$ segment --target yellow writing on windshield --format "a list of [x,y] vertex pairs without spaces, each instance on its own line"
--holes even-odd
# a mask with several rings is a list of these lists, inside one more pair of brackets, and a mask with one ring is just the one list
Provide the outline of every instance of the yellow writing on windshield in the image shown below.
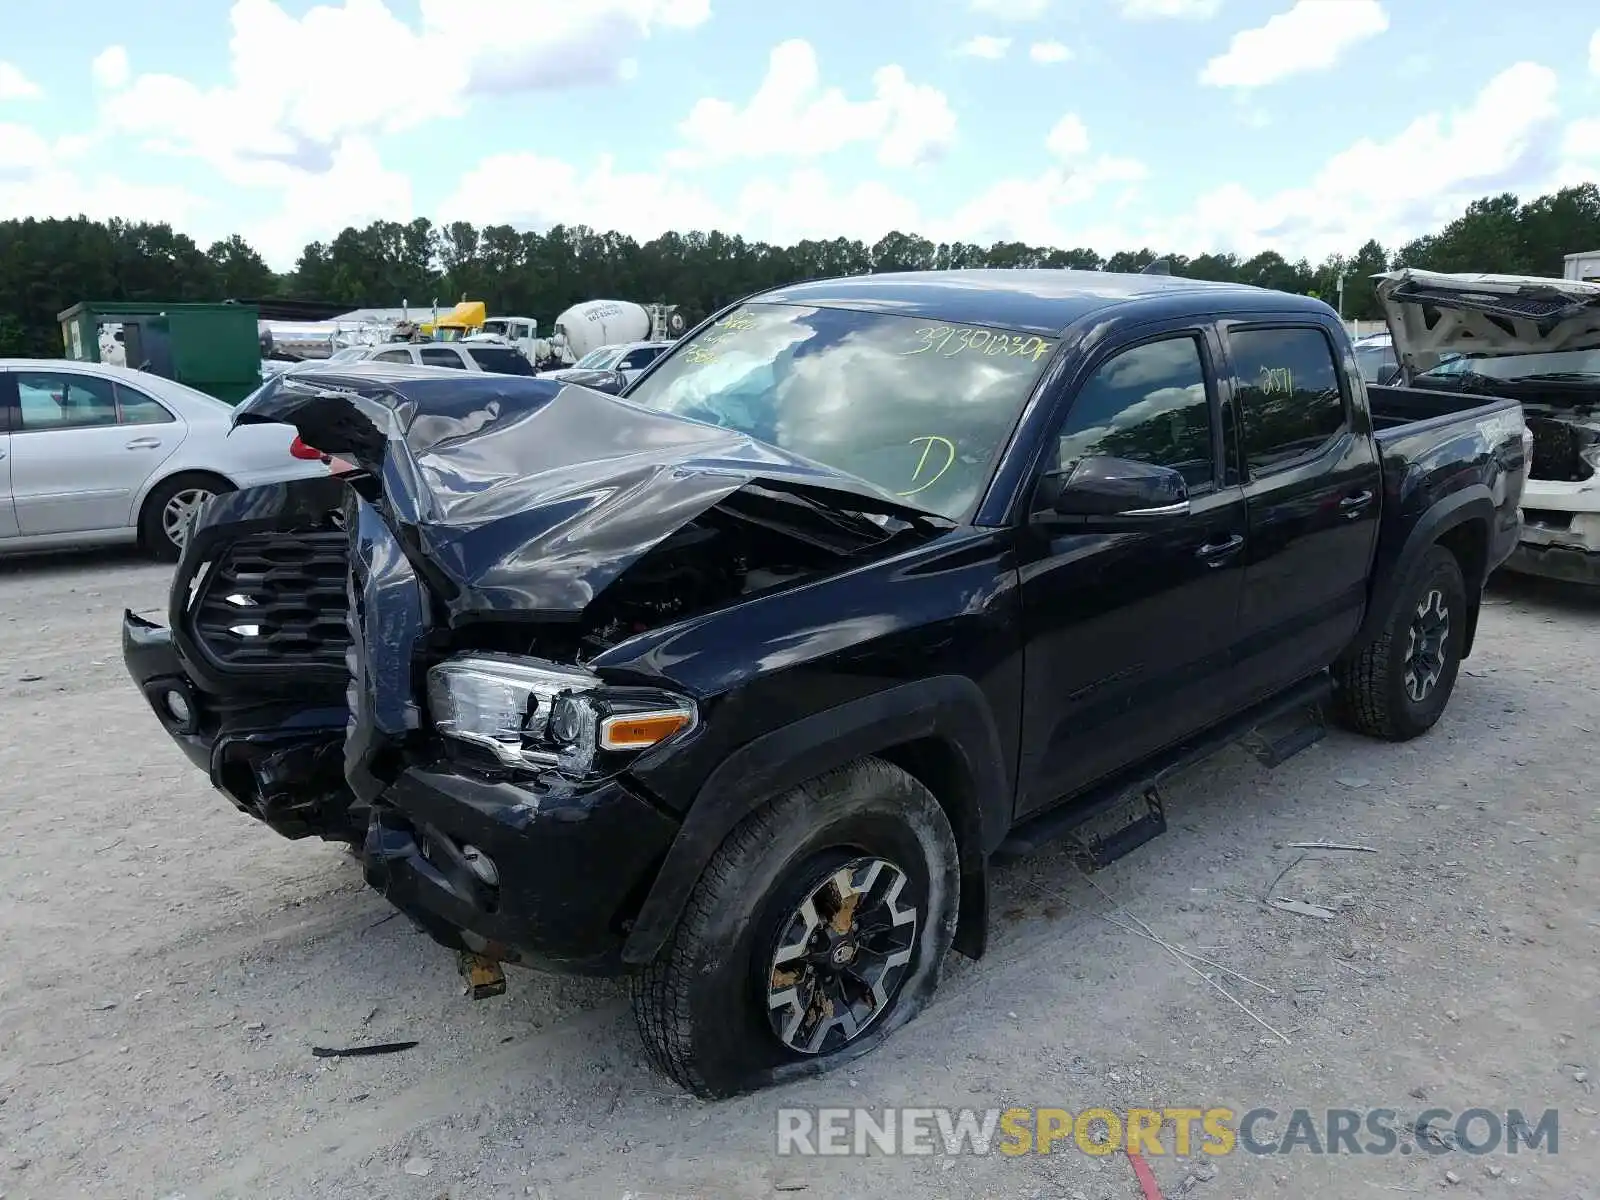
[[684,351],[684,358],[687,363],[702,365],[717,361],[722,345],[733,335],[754,329],[757,323],[756,318],[748,313],[732,313],[713,322],[708,333]]
[[965,353],[978,353],[989,357],[998,356],[1026,357],[1036,362],[1051,350],[1053,343],[1039,336],[999,333],[984,329],[943,325],[916,328],[913,335],[921,344],[906,352],[907,356],[933,352],[945,357],[953,357]]
[[903,497],[913,496],[933,486],[952,466],[956,457],[956,446],[951,440],[937,435],[927,435],[909,439],[911,446],[921,444],[923,448],[911,481],[914,485],[929,471],[930,461],[936,465],[927,479],[909,490],[896,493]]

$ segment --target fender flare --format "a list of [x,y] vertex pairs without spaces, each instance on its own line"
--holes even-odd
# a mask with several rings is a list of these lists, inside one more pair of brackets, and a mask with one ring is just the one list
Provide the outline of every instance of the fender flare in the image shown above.
[[944,675],[900,685],[827,709],[758,737],[729,754],[707,777],[666,855],[628,933],[621,956],[624,963],[640,966],[654,959],[669,940],[706,865],[736,824],[767,800],[832,769],[919,739],[935,738],[949,751],[959,777],[952,789],[931,788],[950,812],[961,856],[961,912],[956,947],[973,958],[982,953],[987,927],[989,853],[1009,828],[1013,795],[990,705],[975,682],[963,676]]
[[[1439,499],[1424,512],[1407,536],[1392,566],[1375,581],[1366,614],[1351,649],[1363,646],[1379,635],[1400,589],[1416,568],[1426,552],[1452,530],[1470,521],[1481,520],[1485,533],[1485,559],[1496,510],[1492,495],[1486,485],[1477,483]],[[1470,652],[1476,628],[1483,578],[1466,579],[1469,604],[1468,624],[1463,656]]]

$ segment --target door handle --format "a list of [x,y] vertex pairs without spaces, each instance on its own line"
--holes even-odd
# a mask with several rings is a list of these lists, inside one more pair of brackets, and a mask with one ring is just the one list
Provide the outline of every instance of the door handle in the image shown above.
[[1367,490],[1342,499],[1339,504],[1340,511],[1348,518],[1353,519],[1359,516],[1370,504],[1374,495],[1372,491]]
[[1197,549],[1196,556],[1213,568],[1220,566],[1242,548],[1245,540],[1242,535],[1235,534],[1223,541],[1204,544]]
[[126,445],[126,449],[148,449],[159,448],[161,444],[161,439],[153,437],[139,437],[129,441]]

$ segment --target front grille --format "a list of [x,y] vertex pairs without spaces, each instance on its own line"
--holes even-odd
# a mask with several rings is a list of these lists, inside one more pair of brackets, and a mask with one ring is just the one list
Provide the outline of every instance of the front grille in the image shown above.
[[348,535],[341,530],[309,532],[251,534],[226,547],[205,579],[198,604],[193,611],[193,635],[219,666],[230,669],[313,667],[343,670],[350,637],[346,619],[347,602]]

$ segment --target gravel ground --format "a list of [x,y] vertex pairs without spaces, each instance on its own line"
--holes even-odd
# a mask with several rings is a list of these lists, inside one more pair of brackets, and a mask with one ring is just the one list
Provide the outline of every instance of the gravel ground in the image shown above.
[[[819,1080],[708,1106],[648,1073],[620,985],[516,973],[503,1000],[464,1000],[451,958],[364,890],[349,858],[325,844],[285,842],[231,810],[161,733],[124,676],[116,639],[120,609],[162,612],[169,572],[123,554],[0,563],[0,1120],[0,1197],[582,1197],[1139,1197],[1130,1162],[1071,1151],[1021,1157],[779,1158],[773,1153],[779,1105],[970,1105],[1324,1107],[1560,1109],[1560,1153],[1229,1156],[1207,1162],[1149,1159],[1165,1197],[1370,1197],[1380,1190],[1472,1196],[1596,1197],[1600,1164],[1600,824],[1594,750],[1600,725],[1600,598],[1514,580],[1493,587],[1475,655],[1440,726],[1426,739],[1394,747],[1336,733],[1270,773],[1238,750],[1188,774],[1169,791],[1170,833],[1088,882],[1056,851],[1001,870],[990,953],[978,964],[953,956],[936,1001],[876,1054]],[[1284,1043],[1154,945],[1101,919],[1118,902],[1164,937],[1273,988],[1240,992]],[[1258,896],[1297,853],[1283,843],[1323,839],[1376,846],[1378,854],[1312,853],[1275,890],[1337,908],[1331,922],[1267,909]],[[310,1047],[418,1038],[417,1049],[383,1058],[318,1060]]]

